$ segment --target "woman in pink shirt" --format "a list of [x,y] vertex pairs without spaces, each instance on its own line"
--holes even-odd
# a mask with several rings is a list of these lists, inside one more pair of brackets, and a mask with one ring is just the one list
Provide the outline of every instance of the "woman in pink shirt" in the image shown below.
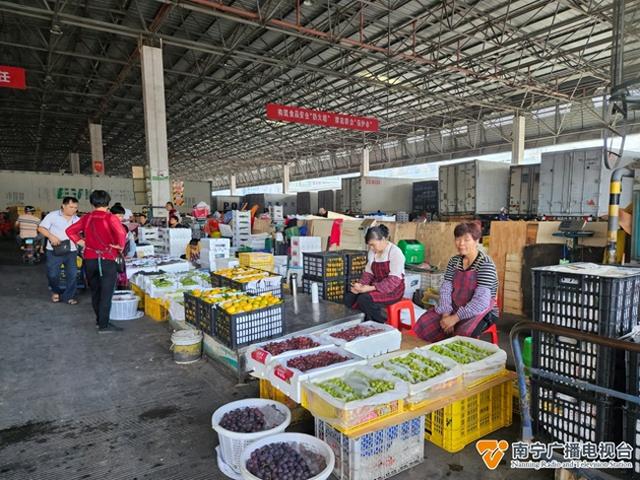
[[110,324],[109,319],[112,299],[118,273],[116,259],[125,246],[126,234],[118,218],[107,210],[111,199],[109,193],[103,190],[94,190],[90,196],[90,202],[94,208],[92,212],[81,217],[81,219],[66,230],[67,236],[75,243],[83,248],[83,257],[87,278],[92,296],[92,303],[96,316],[96,322],[100,333],[106,333],[116,331],[121,329]]

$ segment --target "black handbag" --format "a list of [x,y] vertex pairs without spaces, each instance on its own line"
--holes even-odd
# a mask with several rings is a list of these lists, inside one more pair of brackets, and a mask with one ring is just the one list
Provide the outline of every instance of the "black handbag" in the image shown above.
[[53,254],[56,256],[63,256],[71,252],[71,244],[70,240],[62,240],[58,245],[54,246],[52,245],[53,250]]

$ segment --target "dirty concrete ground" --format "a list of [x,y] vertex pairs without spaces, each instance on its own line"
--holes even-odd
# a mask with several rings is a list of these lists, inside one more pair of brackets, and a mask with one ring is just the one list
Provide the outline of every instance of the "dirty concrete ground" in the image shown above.
[[[204,360],[194,365],[178,366],[171,360],[169,327],[146,318],[124,323],[124,332],[98,336],[96,332],[88,292],[81,293],[78,306],[49,303],[43,266],[21,266],[13,243],[3,239],[0,243],[0,304],[4,310],[0,316],[0,476],[3,480],[96,479],[116,480],[225,479],[216,464],[214,452],[218,440],[210,425],[210,416],[217,407],[233,400],[257,395],[257,383],[240,386],[215,363]],[[457,454],[450,454],[426,442],[424,463],[396,476],[400,480],[445,479],[460,480],[483,479],[547,479],[553,477],[552,472],[514,471],[507,468],[507,457],[495,471],[487,470],[472,445]],[[520,436],[517,417],[513,426],[489,437],[514,441]]]

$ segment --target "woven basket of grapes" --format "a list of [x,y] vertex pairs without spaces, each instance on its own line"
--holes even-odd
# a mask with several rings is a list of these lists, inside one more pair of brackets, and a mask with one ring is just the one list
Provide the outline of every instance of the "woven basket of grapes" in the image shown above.
[[310,335],[292,334],[275,340],[268,341],[253,345],[249,349],[246,354],[246,363],[247,371],[252,372],[254,376],[261,378],[265,378],[268,371],[266,366],[271,362],[280,359],[283,355],[300,354],[313,351],[323,350],[332,347],[333,344],[314,335]]
[[433,401],[443,397],[453,395],[462,389],[462,369],[460,365],[451,359],[442,357],[427,350],[413,349],[415,350],[396,352],[372,359],[368,362],[372,367],[389,373],[395,377],[406,382],[409,389],[409,394],[404,405],[410,410],[417,410],[422,408]]
[[385,371],[365,366],[359,366],[338,372],[327,372],[303,382],[303,406],[309,410],[313,415],[326,421],[347,435],[351,429],[370,423],[401,412],[403,408],[403,400],[408,397],[409,391],[407,383]]
[[247,447],[243,452],[241,458],[241,477],[246,480],[280,480],[284,479],[299,480],[326,480],[334,470],[335,458],[333,451],[325,442],[310,435],[298,433],[282,433],[258,440]]
[[467,337],[456,336],[421,348],[421,350],[425,350],[433,352],[442,358],[448,358],[454,361],[460,365],[462,369],[464,386],[468,387],[479,384],[491,377],[502,372],[504,370],[506,362],[506,352],[495,345],[491,343],[476,339]]
[[261,438],[284,432],[291,422],[291,410],[281,403],[271,400],[252,398],[231,402],[220,407],[212,415],[212,428],[217,432],[220,444],[220,452],[222,461],[236,473],[240,473],[241,456],[244,449],[250,444]]
[[400,348],[402,337],[399,331],[392,326],[371,321],[367,321],[354,325],[341,325],[327,329],[322,332],[322,338],[335,344],[343,348],[348,351],[364,358],[369,358],[373,357],[397,350]]
[[344,370],[357,365],[364,365],[367,361],[343,349],[334,346],[329,348],[318,351],[300,353],[291,353],[283,354],[281,358],[269,364],[266,378],[276,387],[297,403],[302,403],[302,395],[301,382],[327,372]]

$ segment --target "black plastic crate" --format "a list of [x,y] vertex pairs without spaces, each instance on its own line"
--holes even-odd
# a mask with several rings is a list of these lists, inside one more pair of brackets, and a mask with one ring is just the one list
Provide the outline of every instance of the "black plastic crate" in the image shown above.
[[275,296],[282,298],[283,294],[283,287],[282,289],[283,278],[280,276],[267,277],[263,280],[259,280],[255,282],[243,283],[224,277],[218,275],[214,272],[211,273],[212,285],[214,288],[221,287],[226,287],[245,292],[252,295],[261,295],[267,293],[271,293]]
[[236,348],[252,344],[261,341],[279,337],[283,335],[284,331],[284,303],[249,312],[234,314],[230,314],[220,308],[216,308],[215,327],[215,332],[212,334],[229,348]]
[[330,252],[306,253],[303,253],[303,275],[310,279],[321,281],[325,279],[343,278],[347,275],[345,258],[341,253],[335,252]]
[[640,354],[634,352],[626,351],[626,365],[627,393],[637,396],[640,396]]
[[565,442],[595,442],[610,441],[619,442],[621,438],[621,408],[601,395],[573,388],[543,379],[533,375],[531,379],[531,414],[534,437],[539,440],[550,442],[554,441]]
[[[532,270],[533,280],[533,321],[557,325],[607,337],[618,337],[630,332],[639,323],[640,299],[640,274],[620,277],[609,277],[559,272],[542,268]],[[624,276],[626,268],[618,267]]]
[[200,299],[189,292],[184,292],[184,299],[185,322],[190,324],[199,328],[199,307]]
[[356,278],[360,278],[364,272],[368,261],[368,255],[366,251],[350,250],[343,250],[339,252],[344,255],[346,267],[346,276],[351,279]]
[[532,331],[532,367],[576,379],[607,388],[616,388],[616,350],[593,343],[553,334]]
[[347,280],[343,278],[329,279],[320,281],[312,278],[303,277],[303,292],[306,293],[311,294],[311,283],[317,283],[319,296],[325,300],[337,303],[343,303],[347,284]]
[[215,335],[218,310],[217,304],[211,304],[199,299],[198,306],[198,323],[197,327],[204,332],[210,335]]
[[633,468],[632,478],[636,479],[640,479],[640,406],[628,403],[624,413],[624,431],[623,440],[633,448],[632,460]]

